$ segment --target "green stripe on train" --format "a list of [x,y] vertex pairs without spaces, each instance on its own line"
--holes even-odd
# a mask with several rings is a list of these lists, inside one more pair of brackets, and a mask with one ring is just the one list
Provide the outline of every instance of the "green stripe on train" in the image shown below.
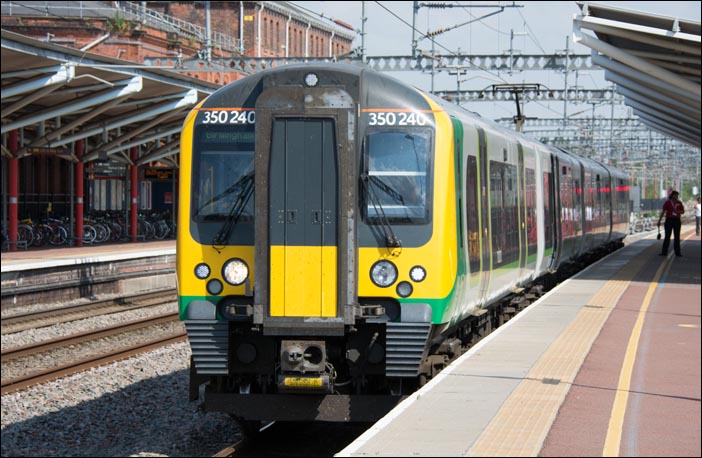
[[[213,304],[215,308],[217,304],[221,300],[223,296],[178,296],[179,312],[179,319],[184,322],[186,319],[187,310],[188,306],[191,302],[196,300],[201,301],[207,301]],[[222,319],[218,315],[217,320]]]

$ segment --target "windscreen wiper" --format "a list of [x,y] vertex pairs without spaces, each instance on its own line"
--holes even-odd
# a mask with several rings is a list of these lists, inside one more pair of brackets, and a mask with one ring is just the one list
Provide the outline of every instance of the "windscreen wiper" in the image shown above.
[[393,199],[401,205],[405,205],[404,199],[402,195],[393,188],[379,178],[375,176],[368,176],[369,180]]
[[[380,221],[385,238],[386,247],[401,247],[401,241],[396,237],[392,228],[386,216],[381,202],[370,183],[371,179],[368,174],[362,174],[360,178],[364,186],[365,192],[373,206],[377,216]],[[374,179],[373,182],[381,182],[377,179]]]
[[253,193],[254,185],[254,178],[255,174],[253,171],[248,174],[242,176],[230,189],[234,189],[239,186],[241,189],[223,225],[213,238],[212,243],[212,247],[218,250],[216,246],[224,246],[227,242],[232,228],[236,225],[250,198]]
[[[200,216],[200,212],[205,208],[226,197],[238,190],[240,190],[239,193],[241,196],[241,189],[248,181],[250,177],[254,172],[250,172],[250,173],[243,175],[235,182],[226,189],[217,195],[213,197],[208,201],[204,203],[195,211],[194,216]],[[208,215],[205,215],[206,218]]]

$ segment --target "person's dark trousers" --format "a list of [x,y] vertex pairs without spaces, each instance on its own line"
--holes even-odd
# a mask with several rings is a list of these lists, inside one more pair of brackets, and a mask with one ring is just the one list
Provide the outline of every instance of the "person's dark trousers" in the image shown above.
[[674,250],[676,255],[681,255],[680,242],[681,223],[680,219],[674,219],[666,218],[664,225],[665,233],[662,249],[662,254],[667,254],[669,246],[671,234],[672,232],[674,236]]

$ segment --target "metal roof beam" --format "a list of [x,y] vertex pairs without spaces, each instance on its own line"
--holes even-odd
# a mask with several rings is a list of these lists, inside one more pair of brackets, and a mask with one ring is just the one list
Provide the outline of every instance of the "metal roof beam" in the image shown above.
[[641,117],[641,121],[648,127],[652,129],[662,133],[678,141],[692,146],[700,149],[700,137],[689,136],[689,135],[670,128],[660,123],[655,120]]
[[700,37],[695,35],[678,32],[673,32],[645,26],[639,26],[590,16],[574,18],[574,24],[578,27],[588,29],[598,33],[611,35],[654,46],[694,55],[699,55],[699,49]]
[[633,109],[634,114],[638,116],[647,124],[651,124],[677,138],[694,145],[700,148],[700,133],[699,128],[696,133],[691,131],[684,126],[680,126],[680,123],[676,122],[671,122],[674,120],[659,118],[650,113],[643,112],[636,109]]
[[145,155],[136,161],[136,165],[142,165],[148,162],[158,160],[171,155],[175,153],[179,152],[180,137],[176,139],[169,142],[155,150]]
[[77,119],[56,129],[53,130],[45,135],[38,138],[27,146],[31,147],[42,146],[48,144],[58,138],[65,133],[70,131],[102,113],[126,100],[128,96],[123,96],[110,101],[83,115]]
[[179,153],[179,149],[175,149],[177,150],[172,151],[171,157],[167,157],[165,156],[161,158],[157,159],[160,161],[169,164],[175,169],[179,168],[179,166],[176,160],[177,156],[174,156]]
[[623,92],[625,90],[631,93],[637,94],[641,97],[652,98],[682,111],[691,116],[701,113],[692,102],[677,94],[671,93],[667,93],[654,87],[639,83],[635,81],[626,79],[625,77],[607,70],[604,75],[608,81],[614,82],[617,86],[617,90],[622,96],[629,96]]
[[[701,101],[695,101],[692,94],[657,78],[637,72],[633,72],[629,67],[602,55],[597,54],[592,56],[593,61],[602,67],[606,69],[605,78],[618,84],[629,87],[629,82],[634,81],[640,85],[648,88],[647,91],[656,90],[676,99],[696,110],[699,110]],[[618,78],[612,77],[612,73],[618,75]]]
[[699,123],[699,119],[697,120],[694,119],[667,107],[648,101],[629,98],[624,103],[632,108],[645,112],[649,112],[659,118],[664,119],[676,120],[685,124],[685,126],[689,126],[695,122]]
[[41,88],[43,89],[35,91],[30,94],[19,97],[15,103],[1,110],[0,117],[3,119],[7,118],[13,113],[41,98],[57,90],[65,83],[55,84]]
[[[657,122],[658,124],[666,127],[670,130],[676,131],[683,135],[700,138],[702,132],[699,127],[690,127],[690,125],[676,119],[668,117],[662,117],[657,113],[647,111],[643,111],[632,107],[633,112],[638,116],[644,119]],[[641,113],[645,116],[640,116]]]
[[175,116],[179,116],[185,107],[175,110],[168,111],[131,131],[123,133],[121,135],[109,142],[94,148],[91,154],[100,154],[101,152],[110,150],[121,143],[131,139],[157,125],[162,124],[167,120]]
[[[574,27],[573,33],[574,41],[589,47],[595,51],[606,55],[632,68],[664,82],[689,94],[690,97],[698,103],[702,103],[702,90],[699,85],[680,77],[674,73],[656,66],[642,59],[632,55],[600,40],[583,33],[578,27]],[[595,61],[593,54],[593,62]]]
[[660,62],[656,64],[663,68],[678,72],[680,75],[680,77],[699,85],[702,75],[702,71],[694,69],[688,67],[667,62]]
[[122,87],[107,90],[98,94],[84,97],[72,102],[47,109],[11,123],[2,125],[1,132],[3,134],[12,130],[16,129],[68,114],[93,106],[105,103],[115,98],[132,95],[142,90],[142,76],[136,76],[128,80],[121,81],[114,84]]
[[173,135],[179,133],[183,126],[179,123],[174,127],[172,127],[168,130],[160,132],[156,132],[146,137],[138,138],[131,142],[123,144],[111,150],[107,151],[107,155],[115,154],[130,148],[134,146],[138,146],[158,139],[167,136]]
[[698,111],[693,110],[688,106],[681,103],[674,99],[666,98],[660,94],[656,93],[644,93],[631,90],[622,86],[618,88],[618,92],[628,100],[633,100],[651,107],[657,110],[666,112],[672,115],[682,116],[692,121],[697,120],[698,123],[702,118],[702,113]]
[[0,98],[5,99],[29,92],[35,91],[47,86],[52,86],[58,84],[64,84],[72,80],[75,76],[75,66],[68,64],[64,64],[56,66],[45,67],[28,71],[2,73],[2,79],[24,76],[39,73],[53,73],[53,74],[40,77],[3,87],[0,93]]
[[[86,127],[81,131],[71,136],[61,139],[57,142],[51,142],[55,146],[70,143],[77,140],[82,139],[130,124],[152,118],[162,113],[179,109],[194,105],[197,101],[197,91],[193,89],[179,94],[179,98],[169,102],[166,102],[148,110],[138,109],[132,111],[112,121],[109,125],[95,124]],[[94,160],[98,155],[88,155],[85,157],[92,157],[88,160]],[[87,163],[87,160],[82,161]]]
[[[117,74],[121,74],[125,77],[141,76],[151,81],[177,87],[181,90],[195,89],[205,94],[210,94],[219,88],[213,84],[195,79],[174,78],[164,69],[153,69],[140,64],[125,66],[119,65],[120,61],[87,53],[74,49],[60,47],[45,43],[34,44],[38,41],[3,29],[1,42],[2,48],[13,51],[61,62],[68,62],[75,66],[91,71],[97,69],[108,71]],[[3,78],[7,76],[4,72]]]
[[629,52],[634,55],[641,58],[658,61],[665,61],[674,62],[697,65],[700,65],[700,55],[692,56],[687,56],[679,54],[635,50],[630,50]]

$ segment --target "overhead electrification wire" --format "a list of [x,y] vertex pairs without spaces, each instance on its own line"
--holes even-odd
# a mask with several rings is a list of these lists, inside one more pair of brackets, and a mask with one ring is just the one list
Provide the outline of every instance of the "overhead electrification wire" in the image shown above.
[[[483,26],[499,34],[506,35],[507,37],[510,33],[500,31],[500,30],[493,27],[488,24],[481,19],[480,18],[477,22],[481,23]],[[475,19],[475,16],[471,13],[469,11],[466,7],[461,8],[473,19]],[[456,1],[453,3],[460,4],[458,3],[460,2]],[[497,5],[495,5],[495,7],[500,7]]]
[[[326,16],[322,13],[317,12],[302,6],[294,2],[288,2],[288,3],[296,8],[297,8],[313,15],[318,16],[323,19],[329,21],[333,21],[333,18]],[[355,30],[352,30],[356,33],[359,33]]]
[[[425,38],[432,39],[434,43],[449,53],[454,56],[461,56],[457,52],[453,51],[446,47],[441,44],[434,39],[428,36],[417,29],[400,17],[395,13],[386,7],[379,1],[374,2],[404,24],[419,34],[421,38]],[[507,83],[508,81],[498,74],[493,73],[486,69],[478,67],[478,69],[498,78],[503,82]]]
[[546,52],[537,39],[536,36],[531,29],[527,21],[524,17],[521,11],[517,11],[524,22],[524,24],[529,33],[529,36],[541,51],[542,53],[546,54]]
[[[375,1],[375,3],[385,10],[390,14],[407,26],[419,34],[421,38],[431,39],[431,38],[417,29],[407,22],[402,18],[392,11],[386,7],[379,1]],[[460,55],[457,52],[453,51],[439,43],[435,41],[437,45],[451,54],[456,56]]]

